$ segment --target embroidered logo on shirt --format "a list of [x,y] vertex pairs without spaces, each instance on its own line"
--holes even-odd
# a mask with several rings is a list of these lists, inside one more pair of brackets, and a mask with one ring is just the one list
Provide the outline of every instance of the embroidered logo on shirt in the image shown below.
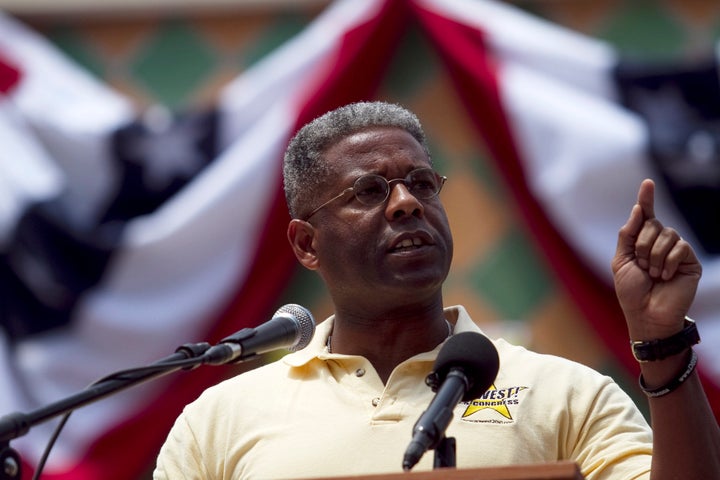
[[520,403],[521,399],[520,393],[530,387],[518,386],[498,389],[494,384],[480,397],[468,402],[459,402],[466,407],[460,420],[481,423],[510,423],[514,422],[512,413]]

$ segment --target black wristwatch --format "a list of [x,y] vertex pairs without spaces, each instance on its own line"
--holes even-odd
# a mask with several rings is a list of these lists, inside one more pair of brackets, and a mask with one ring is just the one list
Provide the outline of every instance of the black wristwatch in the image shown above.
[[646,362],[660,360],[678,354],[700,342],[700,338],[696,323],[691,319],[685,316],[685,327],[679,332],[667,338],[649,341],[631,341],[632,351],[636,360],[640,362]]

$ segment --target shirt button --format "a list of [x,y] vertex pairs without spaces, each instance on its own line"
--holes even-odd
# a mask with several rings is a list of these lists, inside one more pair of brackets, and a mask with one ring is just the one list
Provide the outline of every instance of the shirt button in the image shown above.
[[358,377],[362,377],[366,373],[364,369],[362,368],[358,368],[355,372],[356,376]]
[[378,398],[373,398],[371,403],[376,408],[379,403],[380,399]]

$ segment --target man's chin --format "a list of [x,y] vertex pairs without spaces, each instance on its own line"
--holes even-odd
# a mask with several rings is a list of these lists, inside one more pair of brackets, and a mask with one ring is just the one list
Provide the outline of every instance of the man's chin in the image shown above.
[[388,286],[388,290],[396,290],[400,292],[404,295],[427,294],[432,294],[441,290],[446,277],[446,275],[421,275],[417,273],[413,274],[401,275],[396,276]]

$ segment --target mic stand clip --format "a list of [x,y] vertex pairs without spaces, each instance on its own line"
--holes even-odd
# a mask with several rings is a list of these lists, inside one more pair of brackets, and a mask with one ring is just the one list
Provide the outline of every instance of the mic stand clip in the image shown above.
[[456,439],[452,437],[443,436],[439,441],[434,451],[434,460],[433,467],[434,469],[456,467]]
[[9,440],[0,442],[0,480],[12,480],[19,479],[21,474],[21,466],[19,454],[14,449],[10,447]]

